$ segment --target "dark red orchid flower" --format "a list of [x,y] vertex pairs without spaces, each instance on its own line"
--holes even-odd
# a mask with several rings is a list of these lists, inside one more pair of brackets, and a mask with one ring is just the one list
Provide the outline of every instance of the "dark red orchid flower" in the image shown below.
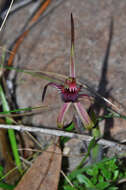
[[56,83],[51,82],[47,84],[44,88],[42,96],[42,101],[44,101],[44,99],[46,92],[48,86],[51,86],[55,88],[60,92],[61,96],[62,99],[64,103],[61,109],[57,119],[57,124],[59,127],[63,127],[64,123],[64,117],[68,110],[71,104],[73,104],[75,107],[85,128],[90,129],[94,126],[94,125],[89,116],[87,112],[84,108],[82,104],[79,101],[80,98],[88,95],[81,93],[82,87],[82,86],[77,84],[76,81],[75,71],[74,54],[74,22],[73,17],[71,12],[71,53],[70,70],[70,76],[65,80],[64,85],[60,85]]

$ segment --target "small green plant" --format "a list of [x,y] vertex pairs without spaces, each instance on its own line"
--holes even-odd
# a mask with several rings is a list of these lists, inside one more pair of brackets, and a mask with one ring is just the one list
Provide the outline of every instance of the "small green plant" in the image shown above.
[[73,185],[73,186],[70,185],[66,179],[65,178],[64,183],[62,189],[63,190],[115,190],[119,189],[117,185],[117,182],[121,179],[126,177],[126,169],[123,165],[124,163],[115,158],[116,157],[108,159],[109,158],[105,158],[98,163],[90,166],[84,167],[80,169],[77,169],[72,172],[68,175],[68,178]]

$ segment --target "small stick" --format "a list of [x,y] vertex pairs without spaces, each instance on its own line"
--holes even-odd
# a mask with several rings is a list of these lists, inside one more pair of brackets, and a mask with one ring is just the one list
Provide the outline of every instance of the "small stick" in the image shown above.
[[0,28],[0,33],[6,21],[11,9],[14,2],[14,0],[12,0],[8,10],[2,24]]
[[[42,128],[34,127],[19,125],[6,125],[0,124],[0,128],[9,129],[14,129],[18,131],[25,131],[34,132],[38,132],[49,135],[62,136],[71,138],[75,138],[89,142],[93,139],[93,137],[88,135],[81,134],[77,134],[72,132],[67,132],[56,129],[52,129]],[[125,145],[111,141],[103,139],[104,138],[102,138],[98,140],[97,143],[103,145],[107,147],[112,147],[116,148],[116,150],[120,151],[125,150],[126,152],[126,145]]]
[[[32,2],[34,1],[32,0],[22,0],[24,1],[19,1],[19,2],[14,4],[9,12],[9,14],[10,14],[19,9],[20,8],[21,8],[31,3]],[[8,11],[9,10],[4,10],[6,11],[2,12],[1,17],[3,20],[6,15]]]

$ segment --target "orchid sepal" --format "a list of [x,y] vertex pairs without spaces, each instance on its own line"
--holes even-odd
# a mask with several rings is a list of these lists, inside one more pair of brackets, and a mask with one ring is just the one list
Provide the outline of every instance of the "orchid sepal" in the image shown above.
[[94,127],[94,123],[93,122],[90,118],[87,112],[83,106],[80,102],[76,102],[75,104],[74,102],[74,105],[81,120],[83,124],[86,129],[90,130]]
[[71,104],[71,102],[67,102],[69,103],[64,103],[63,106],[62,106],[57,119],[57,125],[59,128],[63,128],[64,124],[64,119],[65,115],[67,112]]
[[70,63],[70,77],[75,78],[75,62],[74,47],[74,40],[75,36],[74,31],[74,22],[72,14],[71,15],[71,48]]

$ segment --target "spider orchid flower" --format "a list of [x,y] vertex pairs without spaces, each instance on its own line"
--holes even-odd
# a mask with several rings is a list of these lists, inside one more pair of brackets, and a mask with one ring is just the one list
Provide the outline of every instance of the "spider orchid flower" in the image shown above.
[[72,103],[73,104],[83,124],[86,129],[91,129],[94,125],[89,116],[87,112],[83,106],[79,101],[80,98],[89,95],[83,94],[81,92],[82,87],[81,85],[77,85],[75,76],[75,72],[74,55],[74,22],[73,17],[71,12],[71,45],[70,70],[70,75],[65,81],[63,86],[61,83],[61,85],[51,82],[47,84],[44,88],[42,96],[42,101],[44,101],[44,99],[46,92],[48,86],[51,86],[55,88],[59,91],[60,91],[61,97],[64,103],[61,109],[57,119],[57,123],[58,127],[63,127],[64,123],[64,117]]

